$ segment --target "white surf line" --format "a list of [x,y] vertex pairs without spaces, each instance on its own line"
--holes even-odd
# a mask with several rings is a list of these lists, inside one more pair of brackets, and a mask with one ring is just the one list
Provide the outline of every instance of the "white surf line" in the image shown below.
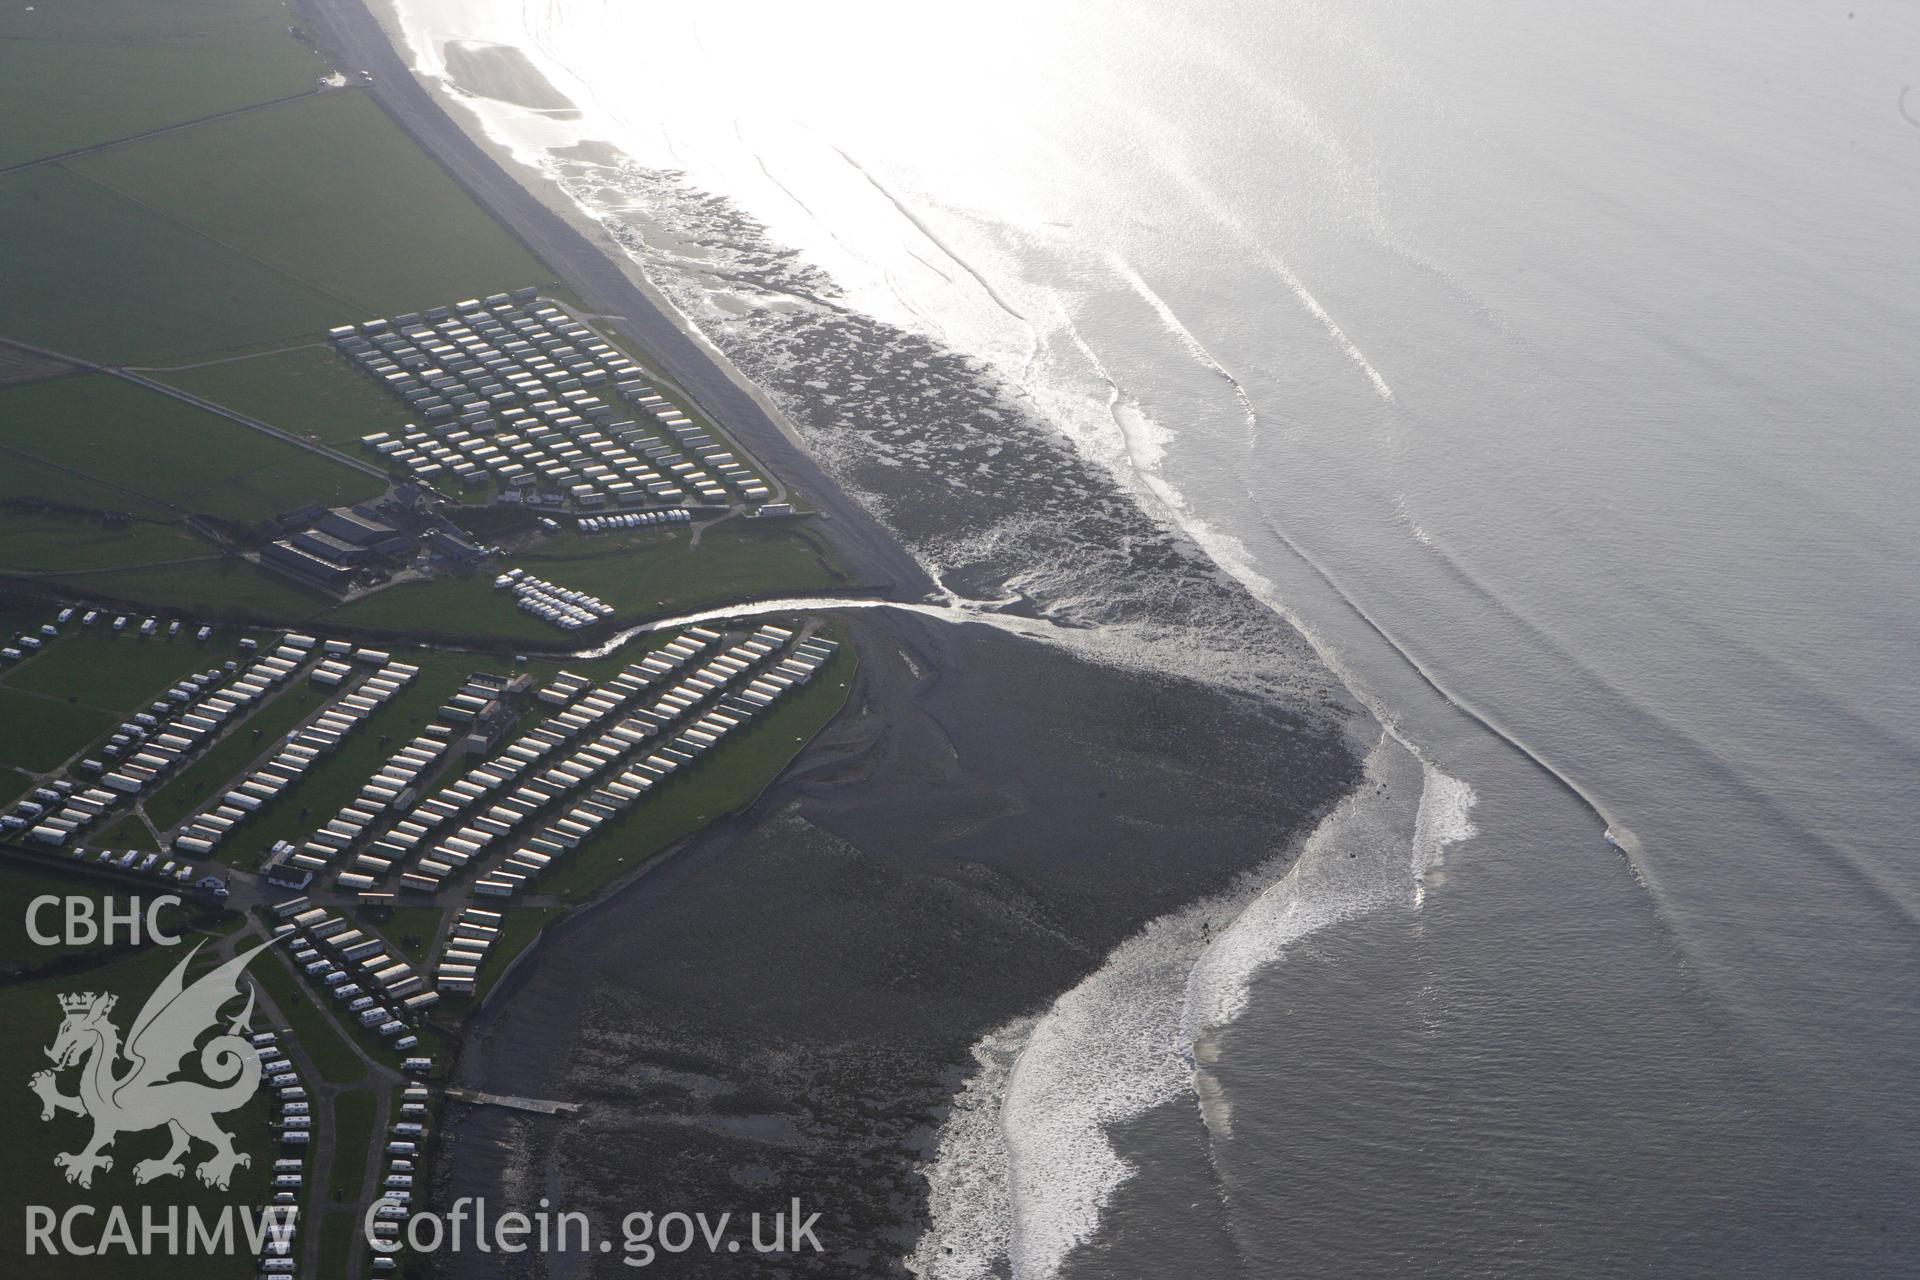
[[902,1260],[907,1270],[922,1280],[1003,1280],[1011,1263],[1013,1213],[1006,1141],[1003,1130],[1003,1102],[1015,1062],[1042,1015],[1021,1016],[988,1033],[971,1047],[974,1067],[951,1102],[938,1129],[933,1157],[919,1167],[927,1179],[930,1226],[915,1242],[913,1252]]
[[[810,206],[790,187],[773,173],[762,154],[746,140],[737,119],[735,123],[735,137],[742,149],[752,158],[760,173],[796,207],[808,221],[821,228],[832,243],[853,260],[867,264],[869,268],[888,276],[894,293],[913,314],[920,316],[919,312],[892,281],[890,269],[877,262],[852,244]],[[933,323],[929,317],[921,316],[929,325]],[[911,255],[924,263],[917,253]]]
[[1154,150],[1152,162],[1177,183],[1219,224],[1247,244],[1273,274],[1284,283],[1297,302],[1316,320],[1350,360],[1365,375],[1382,401],[1393,403],[1396,398],[1390,385],[1339,323],[1331,315],[1287,261],[1249,228],[1243,219],[1223,203],[1215,192],[1181,159],[1189,142],[1175,126],[1131,103],[1113,103],[1116,109],[1131,117],[1145,131],[1154,135],[1160,144]]
[[[1274,274],[1282,280],[1299,303],[1320,323],[1327,333],[1369,380],[1380,398],[1387,403],[1395,403],[1395,394],[1381,374],[1342,327],[1333,318],[1286,261],[1244,227],[1237,219],[1222,209],[1215,214],[1227,226],[1242,236]],[[1217,205],[1217,199],[1208,191],[1202,199],[1211,206]]]
[[[1280,278],[1294,298],[1323,328],[1348,358],[1368,379],[1380,399],[1391,404],[1397,400],[1392,388],[1356,343],[1313,294],[1288,262],[1259,237],[1183,164],[1159,158],[1159,166],[1201,203],[1214,220],[1245,242],[1273,274]],[[1164,301],[1122,260],[1109,255],[1116,271],[1129,281],[1196,358],[1228,379],[1242,399],[1251,418],[1254,410],[1240,383],[1181,323]]]
[[[1479,798],[1470,785],[1421,759],[1410,743],[1390,726],[1385,726],[1366,762],[1365,781],[1316,827],[1279,878],[1257,895],[1212,944],[1189,975],[1184,1002],[1181,1040],[1195,1046],[1241,1017],[1250,999],[1252,978],[1278,960],[1301,937],[1333,923],[1371,912],[1395,901],[1424,905],[1427,874],[1443,862],[1445,847],[1478,834],[1469,814]],[[1413,791],[1417,772],[1417,803],[1393,807],[1393,780]]]
[[1117,252],[1109,251],[1106,256],[1109,267],[1127,283],[1156,313],[1166,330],[1179,341],[1195,361],[1227,382],[1231,387],[1247,423],[1250,440],[1258,437],[1259,417],[1253,402],[1240,381],[1179,318],[1162,296]]
[[1342,347],[1349,359],[1364,372],[1382,400],[1391,403],[1396,399],[1394,393],[1377,368],[1370,363],[1362,351],[1325,309],[1286,263],[1262,245],[1256,245],[1257,249],[1287,284],[1297,299],[1325,328],[1331,337]]
[[863,179],[944,257],[976,282],[991,302],[1007,315],[1022,325],[1028,337],[1028,352],[1025,363],[1026,372],[1030,372],[1040,347],[1039,333],[1032,320],[1009,301],[989,279],[943,240],[931,226],[904,201],[841,147],[830,143],[831,147],[851,169]]
[[[1056,293],[1052,298],[1061,328],[1087,361],[1095,374],[1107,387],[1106,415],[1117,434],[1128,466],[1123,475],[1110,463],[1106,465],[1124,487],[1128,476],[1150,485],[1161,450],[1154,442],[1140,439],[1135,431],[1131,430],[1119,412],[1121,405],[1129,400],[1100,356],[1085,338]],[[1145,510],[1145,501],[1136,493],[1136,499]],[[1082,445],[1078,450],[1084,458],[1088,451]],[[1052,420],[1042,408],[1041,417]],[[1088,459],[1096,465],[1101,465],[1097,459]]]
[[1472,836],[1473,789],[1420,760],[1395,732],[1385,728],[1368,754],[1366,780],[1315,826],[1216,893],[1149,921],[1105,957],[1100,966],[1038,1014],[1018,1016],[974,1045],[975,1066],[939,1128],[934,1156],[925,1166],[932,1222],[905,1263],[921,1280],[1050,1280],[1074,1252],[1096,1236],[1114,1193],[1139,1171],[1113,1147],[1112,1129],[1150,1110],[1191,1095],[1212,1134],[1230,1133],[1230,1100],[1211,1075],[1222,1031],[1246,1009],[1254,979],[1311,934],[1394,906],[1421,909],[1425,876],[1443,860],[1446,846]]

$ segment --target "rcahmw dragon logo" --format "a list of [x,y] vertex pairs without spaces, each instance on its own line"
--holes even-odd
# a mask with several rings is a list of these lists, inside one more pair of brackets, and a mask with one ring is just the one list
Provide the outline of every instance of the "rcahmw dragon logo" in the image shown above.
[[[113,1159],[105,1153],[119,1135],[167,1127],[172,1145],[163,1156],[139,1161],[133,1168],[136,1184],[185,1173],[182,1159],[196,1139],[215,1150],[195,1171],[203,1184],[225,1190],[236,1167],[251,1165],[250,1155],[235,1151],[232,1138],[213,1118],[243,1106],[258,1087],[261,1071],[260,1055],[241,1034],[253,1013],[254,997],[249,987],[245,1009],[198,1051],[199,1069],[213,1084],[175,1078],[203,1034],[218,1025],[220,1008],[239,995],[239,978],[246,965],[267,943],[236,956],[187,986],[184,977],[198,945],[163,980],[138,1013],[123,1045],[118,1030],[109,1019],[118,999],[111,995],[69,994],[59,997],[65,1017],[47,1054],[55,1066],[33,1074],[29,1087],[41,1098],[43,1121],[65,1111],[93,1119],[93,1137],[80,1152],[57,1154],[53,1161],[70,1182],[90,1188],[95,1170],[112,1171]],[[58,1092],[57,1073],[79,1066],[79,1093],[70,1096]]]

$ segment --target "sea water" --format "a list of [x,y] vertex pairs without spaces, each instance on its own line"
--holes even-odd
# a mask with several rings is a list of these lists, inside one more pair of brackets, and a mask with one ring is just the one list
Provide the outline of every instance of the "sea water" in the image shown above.
[[[514,48],[573,110],[469,70],[459,110],[603,223],[682,310],[808,424],[809,444],[857,491],[866,467],[941,467],[939,353],[1086,460],[1299,628],[1383,723],[1364,790],[1240,891],[1151,925],[1078,989],[987,1038],[928,1169],[934,1225],[910,1259],[921,1275],[1889,1275],[1920,1267],[1911,1189],[1920,1183],[1920,859],[1915,858],[1920,538],[1920,360],[1920,105],[1908,91],[1920,11],[1899,3],[1263,3],[645,4],[400,1],[399,23],[420,72],[450,79],[447,42]],[[1096,500],[1066,491],[956,530],[874,504],[931,567],[989,575],[1119,657],[1243,683],[1300,686],[1258,625],[1181,603],[1097,537],[1049,540]]]

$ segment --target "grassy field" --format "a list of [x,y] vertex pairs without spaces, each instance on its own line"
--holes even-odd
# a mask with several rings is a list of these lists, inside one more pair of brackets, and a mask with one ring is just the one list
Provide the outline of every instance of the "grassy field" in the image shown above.
[[35,785],[35,779],[11,765],[0,769],[0,807],[9,807]]
[[[453,302],[462,297],[542,282],[552,274],[485,213],[363,93],[347,90],[194,127],[73,161],[70,166],[89,178],[349,306],[330,320],[333,324]],[[315,156],[351,155],[351,165],[315,165]]]
[[87,846],[117,850],[159,851],[159,843],[137,815],[129,814],[103,827],[88,837]]
[[[684,534],[631,534],[601,539],[568,535],[513,558],[512,563],[562,586],[595,594],[614,606],[618,619],[636,619],[696,609],[774,592],[804,593],[847,586],[847,577],[831,565],[816,535],[801,523],[734,521],[707,530],[696,548]],[[328,622],[378,628],[430,628],[442,634],[560,642],[566,634],[517,610],[508,593],[494,589],[492,572],[397,586],[325,613]]]
[[393,907],[378,925],[381,934],[411,961],[418,965],[427,959],[429,949],[444,920],[445,909],[437,907],[415,906]]
[[390,430],[405,418],[404,405],[359,374],[327,346],[308,346],[156,374],[159,380],[203,398],[342,450],[358,451],[360,437],[376,430]]
[[[256,1206],[264,1202],[277,1144],[267,1126],[268,1112],[264,1093],[219,1118],[239,1149],[252,1156],[252,1166],[236,1170],[229,1191],[203,1187],[190,1170],[209,1153],[203,1145],[193,1148],[187,1176],[136,1186],[132,1177],[135,1163],[165,1151],[166,1135],[153,1131],[122,1133],[113,1148],[114,1168],[96,1175],[90,1191],[67,1183],[52,1159],[57,1152],[80,1150],[92,1128],[87,1120],[65,1113],[43,1122],[38,1104],[25,1094],[24,1081],[49,1064],[42,1050],[53,1041],[63,1016],[56,998],[65,991],[86,990],[111,992],[120,998],[111,1020],[124,1032],[159,981],[185,954],[185,947],[154,947],[109,962],[78,977],[52,978],[0,987],[0,1017],[13,1032],[0,1040],[0,1077],[21,1083],[19,1100],[0,1110],[0,1180],[11,1203],[45,1205],[57,1214],[76,1204],[123,1205],[137,1225],[142,1204],[194,1206],[211,1215],[227,1204]],[[254,1275],[251,1257],[152,1257],[133,1262],[123,1255],[88,1259],[26,1257],[22,1215],[0,1215],[0,1252],[9,1258],[7,1276],[74,1280],[136,1273],[159,1280],[242,1277]],[[75,1076],[70,1071],[60,1084],[64,1092],[73,1092]],[[97,1216],[90,1225],[96,1235],[105,1224]]]
[[424,631],[433,636],[458,636],[507,641],[557,640],[564,634],[515,609],[507,597],[491,589],[491,576],[477,576],[467,579],[451,578],[425,583],[403,583],[317,615],[332,624],[386,630]]
[[112,632],[102,623],[84,630],[69,622],[66,633],[30,663],[24,663],[0,682],[5,687],[62,698],[76,697],[86,705],[129,713],[138,711],[186,674],[219,666],[238,652],[233,635],[217,633],[204,645],[184,634],[172,638]]
[[336,696],[336,691],[316,686],[302,675],[220,738],[207,751],[160,787],[146,802],[147,815],[164,832],[223,793],[257,759],[276,747],[298,724]]
[[366,1077],[366,1067],[315,1003],[317,997],[311,988],[280,958],[263,958],[251,968],[288,1022],[288,1028],[326,1082],[338,1084],[354,1083]]
[[[733,520],[705,529],[698,545],[689,549],[686,540],[676,536],[665,543],[649,543],[647,534],[612,535],[602,538],[572,535],[545,546],[520,560],[531,573],[597,594],[623,612],[672,612],[756,594],[838,588],[850,585],[846,575],[833,565],[820,538],[806,522]],[[647,551],[644,557],[624,554],[631,550]]]
[[328,1200],[343,1204],[359,1204],[365,1180],[365,1168],[373,1137],[373,1124],[377,1111],[377,1096],[371,1089],[350,1091],[339,1095],[334,1102],[335,1131],[338,1135],[331,1186],[328,1190]]
[[[125,911],[130,900],[149,901],[163,890],[137,893],[128,885],[100,880],[68,867],[63,859],[50,856],[44,866],[12,861],[0,862],[0,894],[8,905],[0,917],[0,987],[50,975],[40,972],[56,964],[69,984],[84,989],[94,970],[90,965],[111,965],[148,948],[144,932],[139,940],[129,938],[119,923],[111,945],[98,937],[86,942],[42,944],[27,933],[26,906],[41,896],[92,900],[95,922],[101,921],[105,902],[111,898],[116,911]],[[183,938],[185,945],[236,927],[238,916],[189,901],[162,909],[157,920],[162,928]],[[63,907],[43,907],[36,922],[42,934],[65,934]]]
[[[345,1266],[355,1232],[361,1228],[356,1214],[343,1212],[328,1215],[318,1220],[317,1226],[321,1234],[320,1255],[320,1275],[327,1276],[346,1275]],[[304,1229],[313,1230],[316,1223],[306,1223]]]
[[[43,463],[16,449],[0,450],[0,500],[10,501],[20,499],[52,501],[100,512],[126,513],[148,524],[155,521],[168,522],[177,520],[180,513],[137,492],[112,487],[66,469]],[[30,521],[36,516],[17,505],[10,505],[0,516],[0,528],[19,518]]]
[[97,374],[0,389],[0,444],[106,484],[129,489],[183,510],[251,523],[311,502],[350,503],[379,495],[384,482],[217,416],[124,381]]
[[107,363],[136,363],[316,333],[337,320],[344,303],[56,163],[0,176],[0,242],[35,245],[35,252],[0,255],[0,333],[39,347]]
[[302,587],[235,556],[220,560],[149,568],[117,570],[73,578],[74,584],[90,593],[177,610],[191,617],[200,612],[212,618],[233,618],[282,623],[302,620],[334,605],[332,597]]
[[214,548],[181,525],[146,521],[109,524],[95,517],[16,510],[0,511],[0,574],[74,574],[106,569],[145,566],[183,558],[213,555]]
[[7,128],[0,132],[0,165],[7,165],[110,140],[313,88],[315,77],[332,69],[287,34],[288,10],[275,0],[85,0],[79,3],[12,4],[0,12],[0,80],[8,85]]
[[52,621],[55,610],[38,601],[0,596],[0,632],[7,632],[30,625],[37,627],[40,623]]
[[230,637],[201,645],[189,639],[115,634],[101,626],[83,630],[69,622],[66,632],[40,654],[0,675],[0,762],[42,772],[53,768],[111,731],[124,717],[138,711],[186,674],[220,665],[235,651]]
[[[89,891],[97,886],[74,875],[0,862],[0,897],[8,906],[0,915],[0,974],[36,968],[52,960],[69,955],[98,953],[104,949],[100,941],[78,946],[44,946],[28,936],[25,906],[41,895],[95,897],[96,901],[103,894]],[[61,933],[60,911],[49,908],[38,922],[43,932]]]
[[119,721],[112,713],[86,706],[0,687],[0,762],[40,772],[50,770],[111,729]]

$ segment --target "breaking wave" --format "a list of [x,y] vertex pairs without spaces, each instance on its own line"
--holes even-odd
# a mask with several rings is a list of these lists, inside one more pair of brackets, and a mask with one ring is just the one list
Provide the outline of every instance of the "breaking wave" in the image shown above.
[[1230,1129],[1230,1106],[1206,1072],[1221,1034],[1245,1009],[1255,974],[1282,959],[1298,940],[1341,921],[1390,908],[1415,909],[1447,846],[1472,836],[1473,789],[1422,760],[1389,731],[1368,754],[1364,781],[1290,854],[1283,851],[1228,892],[1154,920],[1041,1015],[1012,1021],[975,1045],[976,1066],[939,1131],[934,1158],[925,1165],[932,1221],[907,1264],[923,1280],[1046,1279],[1096,1233],[1104,1206],[1135,1171],[1108,1136],[1114,1127],[1190,1095],[1215,1133]]

